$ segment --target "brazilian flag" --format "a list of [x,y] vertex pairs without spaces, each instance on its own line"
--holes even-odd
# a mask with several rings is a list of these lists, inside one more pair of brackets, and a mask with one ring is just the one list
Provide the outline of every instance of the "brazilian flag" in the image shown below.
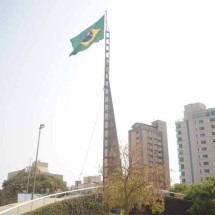
[[98,20],[98,21],[75,37],[70,40],[74,49],[69,56],[74,55],[76,55],[78,52],[83,51],[89,48],[93,43],[103,39],[104,37],[104,16]]

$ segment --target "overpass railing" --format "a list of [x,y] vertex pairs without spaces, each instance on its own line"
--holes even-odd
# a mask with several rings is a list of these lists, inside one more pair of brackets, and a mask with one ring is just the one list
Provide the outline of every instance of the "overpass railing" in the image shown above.
[[94,186],[96,187],[92,187],[74,190],[57,193],[49,195],[39,198],[29,201],[19,204],[13,207],[7,209],[3,211],[0,211],[0,215],[19,215],[32,211],[36,209],[44,206],[49,204],[64,200],[65,199],[78,197],[78,196],[87,194],[94,193],[98,191],[98,189],[102,188],[102,186]]

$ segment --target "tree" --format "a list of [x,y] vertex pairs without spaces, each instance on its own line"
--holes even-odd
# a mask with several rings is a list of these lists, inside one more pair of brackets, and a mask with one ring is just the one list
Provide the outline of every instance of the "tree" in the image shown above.
[[[13,203],[17,201],[17,194],[20,193],[26,193],[27,189],[28,175],[24,170],[9,180],[3,182],[2,189],[3,200],[4,200],[2,204],[6,204]],[[66,183],[55,177],[47,174],[37,173],[36,180],[35,189],[35,193],[39,193],[44,194],[48,192],[49,193],[54,193],[61,190],[62,191],[66,190]],[[33,180],[33,176],[31,175],[30,175],[30,180],[28,192],[31,193],[32,191]]]
[[4,201],[3,203],[3,193],[1,189],[0,190],[0,206],[3,205]]
[[191,187],[191,186],[186,184],[182,184],[176,183],[178,184],[175,184],[171,187],[170,187],[169,191],[173,192],[178,193],[186,194],[189,190]]
[[187,192],[187,193],[186,197],[191,199],[193,201],[193,205],[192,206],[189,210],[189,213],[193,215],[214,215],[215,213],[215,177],[212,177],[210,178],[202,183],[203,184],[198,184],[191,186],[191,187]]
[[148,167],[132,161],[135,157],[136,150],[129,151],[127,146],[120,148],[121,160],[122,164],[121,168],[116,169],[109,174],[107,181],[103,194],[104,194],[103,198],[106,204],[111,208],[118,208],[122,209],[124,215],[129,215],[129,213],[134,206],[140,210],[143,205],[150,207],[153,213],[162,213],[164,210],[164,201],[163,194],[160,192],[157,181],[151,180],[152,175],[160,175],[159,173],[160,169],[155,167]]

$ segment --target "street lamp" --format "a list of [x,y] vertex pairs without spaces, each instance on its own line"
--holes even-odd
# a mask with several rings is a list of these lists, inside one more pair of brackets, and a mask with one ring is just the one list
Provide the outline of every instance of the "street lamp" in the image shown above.
[[27,185],[27,189],[25,197],[25,201],[26,200],[26,196],[28,193],[29,187],[29,183],[30,177],[31,167],[30,169],[32,157],[30,157],[30,160],[28,168],[28,176]]
[[40,124],[39,131],[38,142],[37,147],[36,158],[34,170],[34,174],[33,178],[34,176],[33,188],[32,193],[31,200],[33,200],[35,188],[36,177],[37,163],[38,157],[39,145],[40,137],[41,129],[42,129],[46,126],[44,124]]

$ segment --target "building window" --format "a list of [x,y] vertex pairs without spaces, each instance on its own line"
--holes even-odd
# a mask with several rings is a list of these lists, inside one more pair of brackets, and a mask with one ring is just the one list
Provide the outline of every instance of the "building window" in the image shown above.
[[182,164],[181,167],[181,169],[184,169],[184,164]]
[[215,139],[213,139],[213,143],[215,143]]
[[107,166],[108,165],[108,161],[106,157],[104,160],[104,166]]
[[150,150],[151,147],[153,147],[152,143],[149,143],[148,141],[147,146]]
[[206,173],[210,173],[210,169],[205,169],[204,172]]
[[177,131],[177,134],[180,135],[181,135],[181,130]]
[[215,125],[211,125],[211,128],[215,128]]
[[213,111],[212,110],[211,115],[215,115],[215,111]]
[[108,141],[109,140],[105,139],[105,147],[108,147]]
[[179,155],[183,155],[183,151],[181,149],[179,152]]
[[182,127],[181,126],[180,124],[176,124],[176,128],[178,129]]
[[182,137],[178,137],[177,139],[178,141],[182,141]]
[[203,120],[199,120],[199,123],[203,123]]
[[212,132],[212,135],[215,135],[215,132]]
[[185,183],[185,179],[182,179],[182,183]]
[[210,121],[212,121],[210,122],[215,121],[215,118],[211,118]]
[[210,114],[208,111],[206,114],[207,117],[211,115]]
[[201,133],[200,136],[201,137],[205,137],[205,133]]
[[108,149],[106,149],[104,150],[105,154],[105,157],[109,156],[108,155]]
[[204,165],[209,165],[209,162],[203,162]]
[[200,127],[199,130],[204,130],[204,127]]
[[108,119],[108,113],[105,113],[105,119]]
[[201,143],[202,144],[206,144],[206,140],[202,140]]
[[181,176],[185,176],[185,172],[181,172]]
[[180,144],[177,146],[181,149],[182,148],[182,144]]
[[204,157],[202,158],[208,158],[208,155],[206,154],[202,156]]
[[108,96],[105,96],[105,102],[108,102]]
[[180,157],[179,160],[179,162],[184,162],[184,158],[182,157]]
[[108,130],[105,130],[105,135],[103,136],[108,137]]
[[207,147],[203,147],[202,150],[203,151],[207,151]]

